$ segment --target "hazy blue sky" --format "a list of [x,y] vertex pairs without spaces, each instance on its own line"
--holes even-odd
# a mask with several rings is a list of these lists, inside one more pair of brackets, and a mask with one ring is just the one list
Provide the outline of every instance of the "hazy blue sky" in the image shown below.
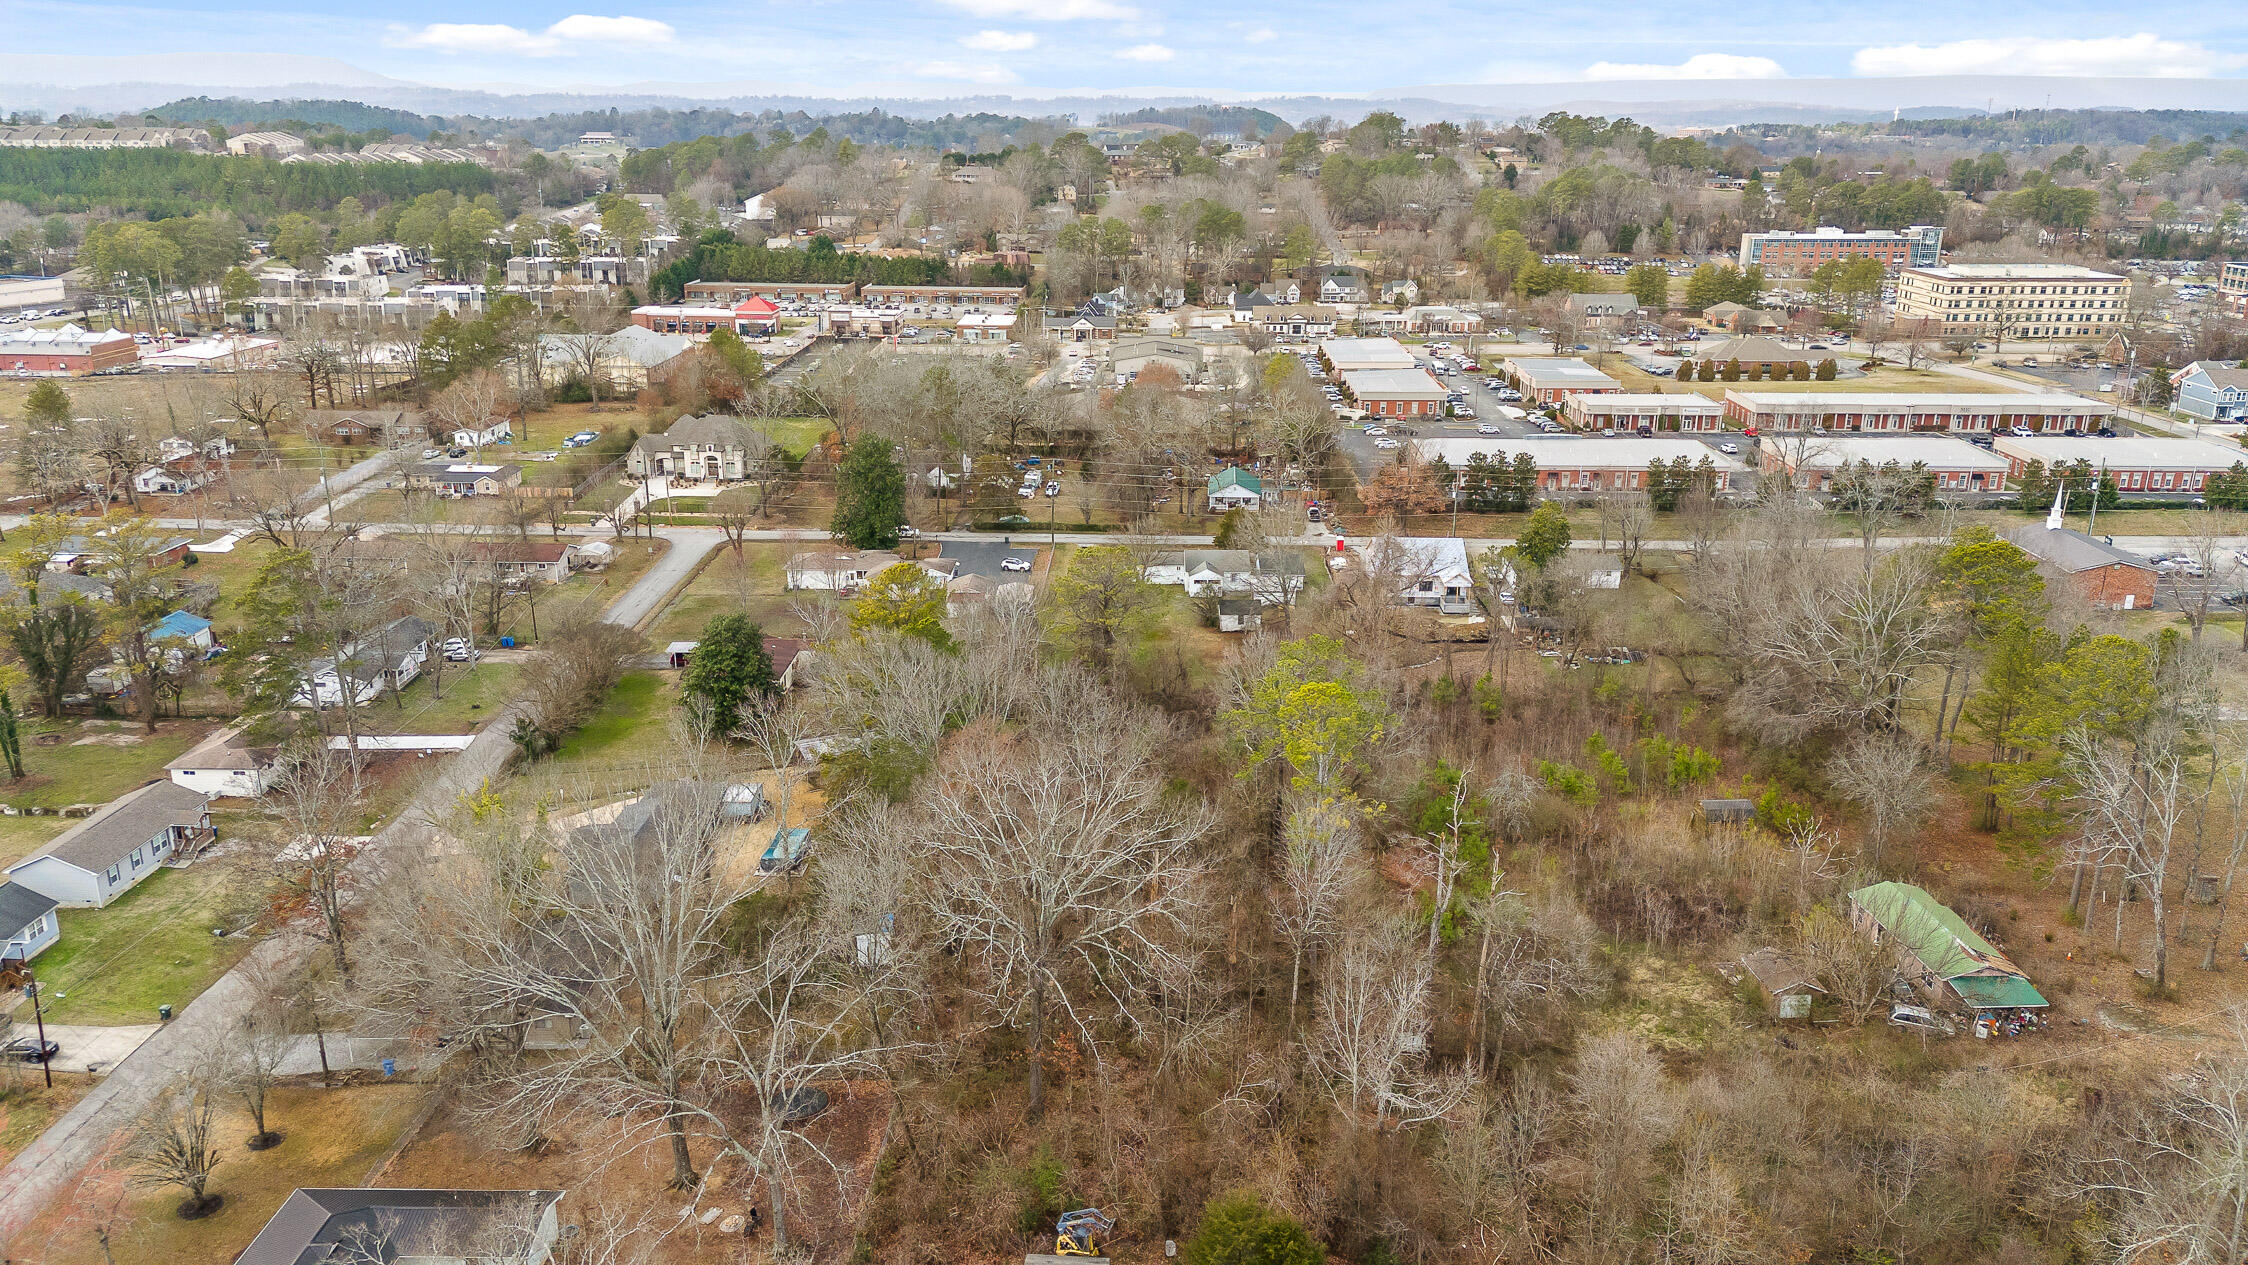
[[492,0],[404,0],[376,5],[336,0],[195,0],[139,5],[46,0],[0,0],[0,22],[15,52],[110,55],[211,53],[324,55],[394,77],[447,85],[612,85],[645,81],[762,83],[823,93],[1171,89],[1205,93],[1363,92],[1416,83],[1977,73],[2225,77],[2248,76],[2248,4],[2187,0],[2158,7],[2022,2],[1963,5],[1874,0],[1816,5],[1769,0],[1679,6],[1631,0],[1599,5],[1344,3],[1339,0],[1251,0],[1223,6],[1172,0],[796,0],[584,10]]

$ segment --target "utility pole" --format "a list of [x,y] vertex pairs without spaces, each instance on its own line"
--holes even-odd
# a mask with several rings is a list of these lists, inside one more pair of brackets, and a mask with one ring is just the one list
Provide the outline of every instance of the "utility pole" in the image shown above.
[[27,975],[25,990],[33,1000],[39,1045],[40,1059],[46,1087],[51,1089],[53,1085],[51,1065],[53,1057],[48,1054],[43,1022],[43,1011],[40,988],[35,978],[30,977],[28,964],[26,968]]

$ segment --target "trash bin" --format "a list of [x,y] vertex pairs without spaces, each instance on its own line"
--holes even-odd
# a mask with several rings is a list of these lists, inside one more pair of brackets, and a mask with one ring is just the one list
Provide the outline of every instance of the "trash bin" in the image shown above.
[[386,1078],[394,1076],[396,1071],[395,1060],[389,1057],[381,1059],[381,1071]]
[[170,1004],[160,1004],[158,1008],[159,1012],[159,1017],[161,1022],[169,1022],[173,1016],[173,1006]]
[[511,636],[502,636],[500,645],[504,648],[514,648],[515,644],[515,639]]

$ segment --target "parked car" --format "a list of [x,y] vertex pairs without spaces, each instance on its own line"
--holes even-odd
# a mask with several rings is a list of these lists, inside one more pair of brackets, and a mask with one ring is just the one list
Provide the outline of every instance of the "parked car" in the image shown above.
[[1719,445],[1719,450],[1726,455],[1737,455],[1740,451],[1739,444],[1732,442],[1725,442]]
[[1387,430],[1381,426],[1368,426],[1364,433],[1371,437],[1380,437],[1387,434]]
[[909,524],[901,524],[897,527],[897,533],[901,539],[918,538],[921,534],[916,526]]
[[1946,1037],[1954,1035],[1957,1030],[1950,1020],[1925,1007],[1910,1005],[1899,1005],[1892,1007],[1887,1020],[1892,1025],[1937,1036]]
[[1001,560],[1000,566],[1003,571],[1012,572],[1028,572],[1033,568],[1030,559],[1015,555],[1009,555]]
[[1395,450],[1401,447],[1401,441],[1387,437],[1374,440],[1374,446],[1381,450]]
[[1498,435],[1502,433],[1501,428],[1494,423],[1483,423],[1478,425],[1477,430],[1478,435]]
[[1059,481],[1048,481],[1043,487],[1043,494],[1048,497],[1059,497],[1063,487]]
[[4,1047],[0,1047],[0,1058],[36,1064],[45,1063],[60,1053],[60,1045],[52,1039],[41,1040],[38,1036],[25,1036],[9,1041]]
[[472,642],[467,638],[455,637],[446,640],[443,644],[443,652],[447,660],[453,662],[465,662],[476,658],[476,652]]

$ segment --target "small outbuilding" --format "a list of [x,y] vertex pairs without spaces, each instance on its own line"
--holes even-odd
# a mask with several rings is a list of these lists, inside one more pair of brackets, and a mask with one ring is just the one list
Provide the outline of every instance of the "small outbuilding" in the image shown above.
[[1793,957],[1774,947],[1763,947],[1744,956],[1741,963],[1779,1019],[1809,1019],[1813,997],[1825,994]]
[[1694,810],[1693,821],[1697,826],[1741,826],[1753,822],[1757,814],[1756,804],[1753,800],[1732,798],[1702,799]]

